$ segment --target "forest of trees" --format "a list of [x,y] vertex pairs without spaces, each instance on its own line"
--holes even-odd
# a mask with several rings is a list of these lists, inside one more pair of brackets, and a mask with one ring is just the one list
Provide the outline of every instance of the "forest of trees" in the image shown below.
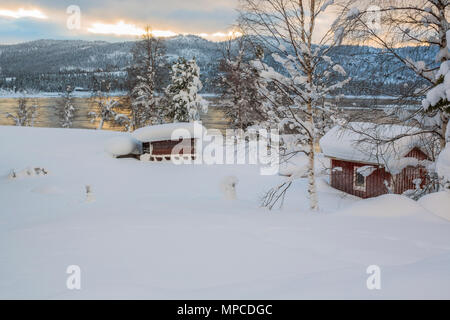
[[[128,71],[133,62],[133,48],[137,42],[111,43],[102,42],[42,40],[15,45],[0,46],[1,55],[0,64],[0,90],[10,90],[16,92],[23,90],[45,92],[64,92],[67,86],[89,90],[93,90],[95,83],[103,80],[111,83],[111,90],[123,92],[128,90],[127,83]],[[341,45],[330,54],[331,58],[344,67],[351,80],[339,93],[351,95],[378,95],[401,94],[404,90],[404,82],[415,82],[413,73],[407,68],[396,63],[395,59],[388,59],[381,49],[363,45]],[[161,70],[161,77],[155,84],[156,92],[163,92],[168,83],[171,64],[180,57],[191,59],[195,57],[198,65],[202,71],[200,77],[203,84],[202,93],[222,93],[220,83],[216,81],[221,59],[223,58],[222,49],[228,42],[216,43],[194,36],[179,36],[164,40],[166,64]],[[437,52],[435,48],[421,46],[415,47],[395,48],[401,57],[409,57],[414,60],[424,60],[428,64],[433,62]],[[264,62],[275,68],[279,68],[266,48]],[[240,39],[232,39],[230,44],[234,51],[240,46]],[[252,54],[247,53],[247,60]]]

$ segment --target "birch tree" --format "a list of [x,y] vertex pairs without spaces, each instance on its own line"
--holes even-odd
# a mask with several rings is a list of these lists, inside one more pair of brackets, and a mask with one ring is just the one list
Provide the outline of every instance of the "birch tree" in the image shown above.
[[222,91],[222,98],[229,103],[225,110],[226,117],[231,120],[231,127],[238,129],[244,129],[266,119],[262,110],[264,98],[259,92],[259,88],[262,84],[258,70],[250,63],[251,58],[255,59],[255,54],[252,53],[252,48],[243,36],[237,39],[231,39],[225,42],[222,49],[223,59],[219,62],[220,80],[219,78]]
[[202,84],[200,80],[200,69],[197,64],[195,59],[187,60],[183,58],[179,58],[172,66],[171,77],[171,82],[166,90],[167,105],[165,111],[165,115],[171,122],[186,122],[200,120],[200,111],[207,112],[208,103],[197,93],[202,89]]
[[154,37],[150,28],[147,26],[141,40],[136,43],[132,51],[133,59],[133,63],[129,71],[130,90],[131,116],[131,125],[136,129],[151,124],[162,122],[160,111],[157,106],[155,94],[156,87],[156,83],[158,76],[161,72],[161,68],[164,64],[165,45],[162,39]]
[[[398,108],[392,113],[402,124],[409,123],[422,129],[417,133],[432,133],[439,141],[441,150],[445,147],[446,142],[445,133],[447,129],[449,118],[449,103],[444,93],[444,82],[450,56],[448,46],[448,35],[449,27],[448,18],[450,11],[448,0],[386,0],[365,2],[353,0],[351,5],[341,6],[340,13],[353,19],[339,21],[338,30],[346,30],[346,41],[379,46],[383,48],[385,57],[394,59],[402,66],[414,74],[416,79],[412,82],[412,86],[407,88],[406,93],[398,97],[399,104],[405,101],[410,104],[412,99],[423,104],[417,110],[405,112],[403,107]],[[416,60],[409,56],[403,54],[398,49],[405,46],[417,47],[424,46],[437,52],[435,61],[431,63],[421,60]]]
[[59,115],[61,123],[62,128],[71,128],[76,109],[74,104],[73,97],[72,92],[73,94],[73,90],[71,86],[67,86],[64,94],[61,98],[61,99],[58,103],[59,111]]
[[[280,131],[296,135],[296,145],[301,148],[293,152],[303,152],[308,158],[307,176],[308,180],[308,191],[311,210],[318,210],[317,192],[315,174],[315,146],[318,138],[329,126],[329,121],[333,119],[333,110],[322,103],[326,95],[348,83],[345,70],[339,65],[333,62],[328,54],[341,42],[343,33],[335,34],[333,27],[319,36],[316,30],[319,19],[323,18],[327,19],[325,12],[334,1],[311,0],[241,0],[240,15],[240,25],[246,34],[265,46],[268,51],[272,53],[272,57],[282,68],[282,72],[268,66],[261,61],[255,61],[254,65],[259,69],[261,76],[269,82],[272,88],[261,92],[269,102],[266,106],[266,111],[268,118],[277,123]],[[292,181],[289,181],[270,190],[262,203],[270,208],[278,201],[283,198]]]

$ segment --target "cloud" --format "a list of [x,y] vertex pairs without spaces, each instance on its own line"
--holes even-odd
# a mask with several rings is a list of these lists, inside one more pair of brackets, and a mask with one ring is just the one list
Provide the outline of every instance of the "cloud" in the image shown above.
[[15,10],[3,9],[0,8],[0,16],[17,19],[24,18],[26,18],[47,19],[48,17],[38,9],[26,9],[20,8]]
[[[117,22],[119,23],[114,24],[94,23],[89,29],[88,27],[88,32],[96,34],[110,34],[120,36],[126,35],[129,36],[139,36],[145,34],[145,29],[137,26],[133,24],[128,24],[122,21]],[[162,30],[151,30],[152,34],[157,37],[169,37],[177,35],[177,33],[167,30],[166,31]]]
[[[50,21],[54,23],[55,30],[49,30],[42,24],[42,31],[49,32],[43,37],[53,38],[62,34],[66,34],[67,39],[103,39],[107,37],[113,40],[135,39],[147,24],[155,30],[155,35],[168,36],[179,34],[194,34],[208,36],[217,33],[228,33],[235,21],[237,14],[235,10],[238,0],[129,0],[74,0],[33,0],[33,8],[27,7],[29,0],[1,0],[0,10],[9,10],[7,15],[11,15],[9,11],[15,12],[21,8],[28,10],[38,10],[33,14],[38,17],[38,11]],[[68,15],[66,11],[67,7],[74,4],[80,7],[81,13],[81,30],[68,30],[66,26]],[[25,33],[17,34],[17,42],[29,38]],[[30,34],[36,34],[36,30],[30,30]],[[13,34],[9,34],[8,38],[13,38]],[[11,26],[9,32],[14,32]],[[8,33],[7,29],[2,32]],[[27,25],[23,23],[23,28]]]

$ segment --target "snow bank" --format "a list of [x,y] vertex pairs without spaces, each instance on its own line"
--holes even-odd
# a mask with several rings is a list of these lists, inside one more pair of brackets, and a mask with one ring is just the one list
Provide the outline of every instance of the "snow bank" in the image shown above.
[[377,125],[370,123],[356,123],[349,123],[349,128],[344,128],[340,126],[336,126],[326,133],[324,137],[320,140],[320,146],[323,152],[326,156],[346,160],[350,160],[385,165],[391,163],[396,163],[396,161],[403,158],[409,151],[415,147],[420,147],[423,137],[420,135],[406,136],[396,140],[388,144],[377,144],[374,142],[363,140],[369,137],[374,137],[378,139],[387,140],[403,134],[413,133],[417,131],[417,128],[395,125]]
[[387,194],[379,197],[362,200],[339,212],[339,214],[360,216],[383,217],[399,217],[424,214],[426,211],[415,201],[404,196],[391,194]]
[[444,179],[450,181],[450,146],[447,146],[440,154],[438,160],[436,164],[436,170],[438,174],[440,177],[444,177]]
[[63,189],[57,186],[50,185],[46,185],[44,186],[40,186],[33,189],[31,191],[35,193],[47,195],[60,195],[64,194],[64,193]]
[[[319,178],[317,187],[322,213],[309,213],[308,179],[298,179],[292,184],[283,209],[270,212],[259,207],[259,199],[265,191],[284,180],[278,176],[262,176],[258,167],[251,165],[146,165],[133,161],[115,161],[100,149],[108,139],[122,135],[116,132],[78,129],[50,129],[0,126],[0,169],[25,168],[31,164],[42,164],[52,171],[47,176],[13,181],[0,178],[0,299],[178,299],[391,299],[450,298],[450,222],[432,215],[377,218],[385,213],[388,204],[404,210],[418,210],[413,201],[397,196],[364,201],[334,189]],[[220,181],[227,176],[239,177],[238,198],[227,202],[219,188]],[[366,290],[367,266],[377,263],[382,269],[382,290]],[[65,271],[70,264],[80,265],[82,290],[67,290]],[[347,207],[355,211],[353,215],[332,214]],[[376,218],[363,214],[371,209]],[[64,193],[53,196],[60,188]]]
[[128,135],[121,136],[112,138],[106,142],[105,149],[106,152],[115,157],[128,155],[133,154],[140,154],[141,147],[141,143],[133,137]]
[[198,122],[197,127],[202,129],[202,130],[194,130],[195,126],[195,123],[171,123],[169,124],[155,125],[142,128],[136,130],[132,133],[133,137],[143,142],[148,142],[168,140],[172,140],[172,134],[176,134],[176,138],[200,138],[203,132],[203,128]]
[[434,214],[445,219],[450,221],[450,191],[441,191],[443,192],[432,193],[425,196],[419,199],[418,203],[423,207]]

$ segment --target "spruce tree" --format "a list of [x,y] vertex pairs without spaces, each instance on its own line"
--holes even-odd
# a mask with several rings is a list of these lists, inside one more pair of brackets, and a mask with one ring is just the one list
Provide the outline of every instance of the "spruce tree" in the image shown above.
[[200,111],[207,112],[207,103],[198,93],[202,88],[202,84],[200,80],[200,70],[196,62],[195,58],[191,60],[187,60],[184,58],[179,58],[172,67],[171,76],[171,82],[166,89],[167,106],[165,112],[166,117],[172,122],[186,122],[195,121],[200,119]]

